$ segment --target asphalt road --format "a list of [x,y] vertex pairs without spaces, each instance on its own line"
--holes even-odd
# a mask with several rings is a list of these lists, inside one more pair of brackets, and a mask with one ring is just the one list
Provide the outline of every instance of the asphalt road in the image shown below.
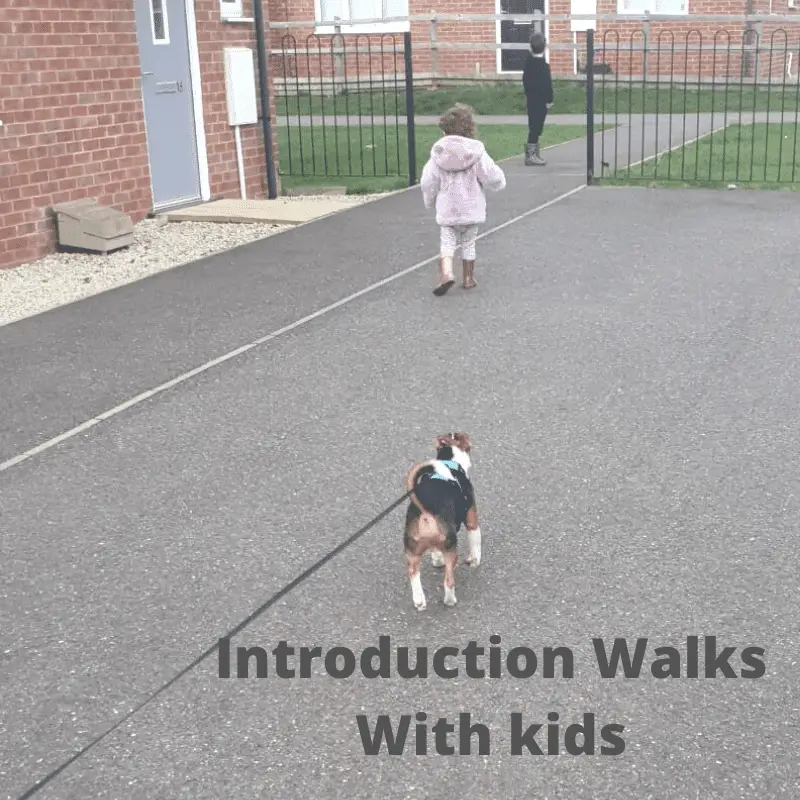
[[[13,376],[3,388],[4,408],[0,428],[0,462],[5,460],[190,369],[297,320],[435,254],[439,234],[415,187],[361,207],[358,215],[338,214],[272,237],[267,245],[257,242],[88,298],[79,304],[64,307],[0,328],[0,374]],[[552,151],[550,168],[533,173],[511,163],[517,177],[506,191],[494,197],[486,227],[498,226],[580,185],[585,179],[585,144],[576,141]]]
[[[55,800],[182,798],[459,798],[463,796],[529,798],[796,798],[800,792],[797,599],[798,547],[798,266],[795,199],[787,194],[586,189],[479,241],[477,291],[432,298],[435,267],[425,266],[0,474],[2,509],[0,797],[16,798],[116,724],[273,595],[400,496],[406,467],[429,453],[433,435],[456,427],[472,433],[485,544],[483,565],[458,570],[458,606],[444,609],[438,575],[427,565],[422,577],[431,603],[423,615],[411,606],[401,555],[402,510],[395,511],[251,622],[232,645],[347,647],[357,652],[387,634],[395,647],[484,645],[496,633],[504,646],[568,646],[576,654],[573,678],[410,680],[327,677],[317,661],[311,678],[221,679],[213,653],[30,796]],[[49,378],[31,368],[6,383],[5,454],[227,348],[430,255],[436,231],[404,194],[1,330],[17,349],[3,370],[49,358]],[[766,674],[758,679],[662,679],[600,679],[590,640],[647,637],[650,645],[684,648],[690,635],[717,637],[719,648],[742,648],[763,646]],[[491,729],[491,753],[458,757],[364,756],[355,716],[426,712],[431,719],[465,712]],[[544,757],[510,754],[510,716],[517,711],[532,725],[557,711],[563,728],[593,712],[600,726],[621,723],[626,749],[620,756]],[[512,164],[510,192],[495,204],[494,225],[567,189],[568,179],[529,176]],[[37,409],[26,416],[16,392]]]
[[[0,421],[0,464],[185,372],[292,323],[431,256],[437,246],[438,231],[414,187],[361,207],[358,214],[335,215],[270,238],[269,246],[256,242],[89,298],[0,328],[0,375],[12,376],[3,388],[3,415]],[[505,163],[511,182],[505,191],[492,198],[486,228],[498,227],[584,184],[586,173],[586,144],[582,139],[547,150],[548,168],[541,170],[524,169],[517,158]],[[635,162],[698,134],[651,121],[635,131],[613,130],[595,135],[595,174],[601,174],[602,160],[616,168]],[[699,132],[712,129],[701,121]]]

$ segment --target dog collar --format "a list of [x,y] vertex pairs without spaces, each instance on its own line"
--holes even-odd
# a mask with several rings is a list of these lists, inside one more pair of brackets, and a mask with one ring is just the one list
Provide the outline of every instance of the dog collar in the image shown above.
[[449,474],[445,475],[439,474],[438,471],[430,475],[430,478],[452,482],[459,484],[459,480],[453,472],[458,472],[464,475],[466,474],[460,464],[453,460],[440,460],[439,463],[446,467]]

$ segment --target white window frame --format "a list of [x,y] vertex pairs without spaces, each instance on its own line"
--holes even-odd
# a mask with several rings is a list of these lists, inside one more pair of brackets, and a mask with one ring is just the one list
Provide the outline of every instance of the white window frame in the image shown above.
[[161,4],[161,11],[164,27],[165,39],[156,39],[155,24],[154,0],[148,0],[151,24],[152,42],[153,46],[165,46],[170,44],[170,33],[169,18],[167,6],[167,0],[160,0]]
[[[361,34],[400,33],[410,31],[410,20],[375,23],[348,24],[347,18],[342,18],[340,24],[341,33]],[[315,34],[336,34],[336,26],[330,22],[321,20],[321,0],[314,0],[315,14]],[[409,8],[412,0],[406,0]],[[408,8],[405,17],[410,15]]]
[[[550,11],[550,0],[544,0],[544,34],[546,42],[545,55],[545,59],[549,61],[550,57],[550,23],[549,19]],[[498,15],[495,24],[495,41],[497,45],[502,45],[501,26],[501,21],[500,16],[502,12],[500,0],[495,0],[495,15]],[[496,50],[496,71],[497,75],[521,75],[523,71],[512,70],[508,71],[502,70],[502,49],[498,46]],[[531,27],[531,32],[533,31],[533,27]]]
[[617,0],[617,14],[624,16],[628,15],[635,16],[640,16],[648,13],[652,15],[667,16],[684,16],[689,14],[688,0],[631,0],[632,8],[625,9],[625,0]]

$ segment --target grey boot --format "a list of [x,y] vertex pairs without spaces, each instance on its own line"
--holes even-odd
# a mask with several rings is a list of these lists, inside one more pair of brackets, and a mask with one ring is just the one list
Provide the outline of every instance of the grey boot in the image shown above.
[[542,158],[540,149],[540,145],[538,143],[533,146],[534,150],[531,159],[531,165],[538,166],[544,166],[547,162]]
[[525,166],[533,166],[535,163],[534,159],[536,152],[536,145],[528,143],[525,150]]

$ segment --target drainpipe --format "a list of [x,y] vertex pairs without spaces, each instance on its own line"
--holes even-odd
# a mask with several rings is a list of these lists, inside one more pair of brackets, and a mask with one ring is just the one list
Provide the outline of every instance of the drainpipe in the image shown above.
[[268,192],[268,199],[276,199],[278,195],[273,152],[272,129],[270,115],[270,103],[268,89],[269,72],[266,45],[265,27],[262,0],[253,0],[253,4],[259,73],[259,80],[262,126],[265,150]]

